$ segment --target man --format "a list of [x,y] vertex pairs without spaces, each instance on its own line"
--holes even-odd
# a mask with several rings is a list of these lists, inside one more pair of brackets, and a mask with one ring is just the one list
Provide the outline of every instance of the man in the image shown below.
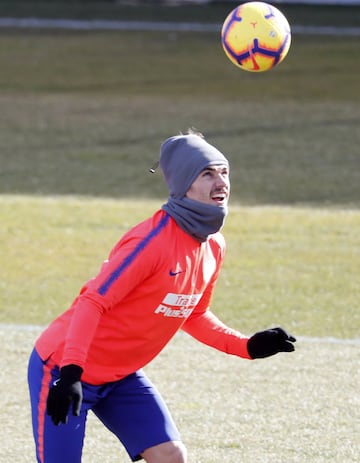
[[191,132],[172,137],[162,143],[159,163],[169,189],[169,197],[166,204],[150,218],[134,227],[122,237],[113,249],[96,277],[87,282],[69,309],[52,322],[37,341],[29,363],[29,384],[32,409],[32,417],[37,459],[38,463],[80,463],[81,459],[87,411],[91,409],[107,428],[119,438],[133,461],[144,459],[148,463],[186,463],[187,457],[179,433],[161,396],[142,370],[164,347],[180,329],[202,342],[227,353],[250,359],[269,356],[281,351],[293,351],[295,339],[280,328],[259,332],[249,338],[223,324],[210,310],[210,302],[224,256],[225,243],[220,231],[226,216],[230,189],[228,161],[220,151],[205,141],[201,134]]

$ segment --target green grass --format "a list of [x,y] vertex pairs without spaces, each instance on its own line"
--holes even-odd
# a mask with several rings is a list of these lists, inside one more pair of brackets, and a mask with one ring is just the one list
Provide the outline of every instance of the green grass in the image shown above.
[[61,93],[124,96],[144,96],[163,97],[171,99],[191,97],[237,103],[237,107],[244,101],[276,101],[282,99],[300,101],[352,101],[357,92],[356,78],[360,65],[356,57],[360,38],[352,37],[302,36],[295,36],[288,56],[285,61],[271,72],[255,74],[241,71],[227,59],[221,47],[219,33],[102,31],[84,32],[62,31],[10,30],[4,29],[0,31],[1,40],[0,55],[3,66],[0,82],[0,91],[8,93]]
[[207,138],[227,154],[231,163],[233,211],[225,229],[229,245],[229,254],[215,301],[221,316],[246,331],[281,322],[303,335],[358,337],[359,328],[357,294],[359,217],[360,179],[358,81],[360,61],[355,59],[359,38],[295,37],[289,56],[279,67],[268,73],[257,75],[242,72],[229,62],[220,47],[218,34],[191,34],[1,30],[0,102],[2,110],[0,146],[0,173],[2,254],[6,263],[1,280],[1,321],[21,323],[45,323],[69,304],[84,281],[93,275],[119,236],[140,217],[147,216],[166,199],[167,192],[160,173],[149,174],[148,169],[158,157],[160,143],[169,136],[192,125],[203,131]]
[[[266,463],[354,463],[358,461],[359,370],[358,366],[360,242],[360,133],[358,37],[339,38],[294,36],[289,55],[277,69],[259,76],[237,70],[223,55],[217,34],[34,31],[1,29],[0,34],[0,251],[2,262],[0,273],[0,332],[3,350],[0,359],[0,379],[3,389],[0,399],[1,419],[5,424],[0,463],[34,461],[26,383],[26,362],[39,328],[18,328],[3,324],[45,324],[69,305],[86,279],[92,277],[123,232],[158,208],[167,195],[160,173],[149,175],[146,170],[157,158],[161,140],[190,126],[197,126],[231,161],[232,193],[231,210],[224,229],[229,248],[213,302],[214,311],[225,321],[247,333],[279,323],[298,336],[297,352],[251,363],[217,353],[184,336],[178,336],[147,369],[167,401],[189,449],[189,461],[198,463],[241,462]],[[131,8],[111,2],[34,2],[0,1],[0,16],[21,16],[187,20],[221,23],[225,6],[182,8]],[[359,8],[284,6],[292,24],[359,25]],[[84,463],[128,461],[120,445],[91,415],[85,443]],[[346,338],[344,343],[305,339],[301,336]]]
[[[224,230],[228,247],[228,253],[213,302],[214,311],[225,321],[246,333],[277,324],[284,325],[298,335],[350,338],[358,337],[360,324],[358,305],[360,261],[359,257],[360,239],[360,212],[355,210],[334,210],[279,207],[240,207],[233,205]],[[66,309],[85,281],[94,276],[113,245],[128,228],[149,215],[160,206],[162,202],[133,200],[123,201],[83,198],[40,198],[4,196],[0,202],[0,213],[4,225],[0,238],[2,259],[7,265],[1,269],[0,321],[24,324],[44,324]]]
[[358,206],[360,195],[360,160],[358,155],[360,111],[357,101],[360,61],[354,58],[358,50],[358,38],[295,37],[289,56],[276,70],[260,75],[244,73],[229,62],[221,49],[218,34],[189,34],[102,32],[87,33],[36,31],[2,31],[1,35],[0,58],[2,65],[0,76],[0,102],[2,110],[2,135],[0,139],[0,192],[8,194],[73,194],[118,197],[144,197],[163,198],[165,191],[160,176],[147,175],[147,169],[158,157],[159,145],[164,138],[193,126],[204,132],[208,139],[227,154],[232,164],[233,199],[248,204],[329,204]]

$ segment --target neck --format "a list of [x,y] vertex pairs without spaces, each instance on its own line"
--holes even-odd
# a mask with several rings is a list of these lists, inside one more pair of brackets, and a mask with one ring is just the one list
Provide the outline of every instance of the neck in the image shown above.
[[167,202],[162,207],[177,223],[184,231],[200,242],[203,242],[207,240],[208,236],[219,231],[222,227],[228,211],[227,206],[217,206],[204,203],[184,197],[180,199],[177,199],[170,197]]

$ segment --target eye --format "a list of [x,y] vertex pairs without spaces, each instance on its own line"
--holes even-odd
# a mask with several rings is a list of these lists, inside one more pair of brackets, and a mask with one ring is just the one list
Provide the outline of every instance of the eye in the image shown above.
[[209,171],[204,171],[203,174],[204,178],[206,176],[212,176],[212,171],[208,170]]

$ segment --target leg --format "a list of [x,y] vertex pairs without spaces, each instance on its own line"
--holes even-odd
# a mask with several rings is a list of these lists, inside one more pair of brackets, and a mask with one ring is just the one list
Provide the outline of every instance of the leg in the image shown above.
[[184,446],[180,443],[180,436],[175,424],[167,407],[159,392],[142,371],[138,371],[122,380],[115,382],[107,392],[106,396],[94,406],[92,410],[108,429],[114,433],[122,443],[133,461],[139,460],[143,458],[149,463],[186,463]]
[[186,463],[187,459],[187,454],[185,446],[179,441],[173,441],[171,442],[167,442],[150,448],[144,451],[141,455],[147,463]]
[[35,440],[37,463],[80,463],[81,459],[84,437],[86,418],[87,413],[84,409],[79,417],[69,416],[68,424],[64,425],[55,426],[46,412],[46,402],[50,384],[56,379],[59,370],[50,362],[46,363],[42,362],[36,351],[33,351],[29,363],[28,376],[32,413],[33,432]]

